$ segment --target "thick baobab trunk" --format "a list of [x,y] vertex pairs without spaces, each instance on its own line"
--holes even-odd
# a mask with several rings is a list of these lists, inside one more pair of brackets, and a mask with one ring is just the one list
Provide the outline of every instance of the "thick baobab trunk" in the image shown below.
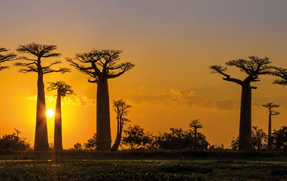
[[239,140],[239,150],[251,150],[252,148],[251,128],[251,90],[250,83],[246,83],[242,85],[241,105],[240,117],[240,121]]
[[35,139],[34,150],[37,151],[47,151],[49,147],[48,144],[47,127],[46,110],[45,99],[45,95],[43,79],[43,75],[42,73],[38,73],[38,87],[37,104],[36,123],[36,128]]
[[104,151],[110,151],[111,149],[111,140],[110,121],[110,115],[109,100],[108,83],[107,78],[100,78],[97,82],[97,149],[95,150]]
[[57,96],[56,108],[55,117],[55,121],[54,138],[54,149],[57,150],[62,150],[62,126],[61,109],[61,97],[62,93],[61,89],[58,89]]
[[269,114],[269,120],[268,135],[268,150],[271,150],[272,139],[271,138],[271,119],[272,113],[270,109]]

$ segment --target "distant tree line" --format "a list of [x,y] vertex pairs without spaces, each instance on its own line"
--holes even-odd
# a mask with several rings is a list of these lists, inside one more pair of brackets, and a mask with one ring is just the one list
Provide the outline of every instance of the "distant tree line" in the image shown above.
[[[264,150],[286,151],[287,151],[287,128],[286,126],[282,126],[280,129],[276,130],[274,128],[273,132],[270,137],[262,130],[264,129],[259,129],[258,126],[253,126],[252,133],[252,149],[255,150],[259,151]],[[233,150],[238,150],[239,148],[239,137],[235,138],[231,141],[231,146]]]
[[[120,146],[123,149],[160,149],[183,150],[183,149],[190,150],[207,150],[210,143],[206,140],[206,136],[199,132],[195,132],[194,127],[192,131],[192,129],[184,130],[181,128],[170,128],[170,132],[165,132],[158,135],[154,135],[148,132],[145,132],[143,128],[138,125],[133,126],[129,125],[123,132],[124,133],[121,141]],[[96,150],[97,144],[97,136],[95,133],[92,138],[87,141],[88,142],[83,144],[84,148],[80,143],[75,143],[74,148],[76,150],[80,150],[84,149],[89,150]],[[198,119],[196,123],[199,123]]]
[[0,150],[11,150],[20,151],[31,150],[30,143],[25,140],[27,139],[19,137],[19,135],[21,132],[19,130],[15,129],[16,133],[8,134],[2,136],[2,138],[0,138]]

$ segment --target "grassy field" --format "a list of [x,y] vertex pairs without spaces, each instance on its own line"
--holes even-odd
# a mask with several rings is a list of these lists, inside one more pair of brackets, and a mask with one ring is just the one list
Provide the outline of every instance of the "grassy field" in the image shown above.
[[287,180],[287,158],[284,153],[243,153],[239,152],[225,153],[213,153],[187,152],[184,160],[180,152],[137,151],[117,152],[75,152],[67,151],[65,152],[8,152],[0,154],[0,180],[95,180],[269,180]]

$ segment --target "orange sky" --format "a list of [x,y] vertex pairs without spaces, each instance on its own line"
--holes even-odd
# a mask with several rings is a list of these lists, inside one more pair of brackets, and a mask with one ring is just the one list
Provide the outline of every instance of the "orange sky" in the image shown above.
[[[238,135],[239,125],[239,116],[240,86],[231,82],[223,81],[220,75],[211,73],[209,66],[213,64],[223,65],[227,61],[250,56],[269,57],[274,65],[286,67],[287,27],[287,2],[283,0],[242,1],[224,0],[209,1],[195,0],[182,0],[178,1],[166,0],[152,1],[112,0],[107,2],[91,0],[80,1],[76,0],[48,1],[24,0],[0,1],[1,42],[0,47],[8,48],[15,52],[18,45],[34,42],[42,44],[58,44],[58,51],[64,55],[58,59],[63,61],[62,66],[69,66],[64,57],[74,57],[75,53],[83,53],[95,49],[117,49],[124,50],[121,56],[122,62],[130,61],[136,65],[134,69],[129,71],[120,77],[109,81],[110,95],[110,100],[121,98],[133,106],[130,110],[128,117],[132,124],[138,124],[146,130],[155,134],[166,131],[172,127],[188,129],[188,123],[199,118],[204,128],[200,130],[207,136],[207,140],[212,144],[223,144],[228,148],[232,138]],[[37,76],[35,73],[23,74],[17,72],[18,68],[12,66],[8,69],[0,72],[0,134],[10,134],[16,128],[22,132],[21,136],[28,138],[33,146],[34,139],[36,116],[36,100],[35,102]],[[77,142],[84,143],[92,136],[95,130],[95,106],[96,84],[87,83],[88,77],[72,68],[72,73],[62,74],[47,74],[43,80],[47,82],[62,80],[71,85],[77,95],[68,97],[63,104],[63,148],[70,148]],[[273,128],[278,129],[282,126],[287,124],[287,87],[271,84],[273,77],[261,77],[261,82],[255,83],[259,88],[253,91],[253,101],[252,124],[261,128],[267,133],[268,110],[260,105],[270,102],[281,105],[278,109],[282,114],[273,118]],[[53,96],[57,92],[46,92],[47,98],[47,108],[55,108],[55,102]],[[49,142],[53,142],[53,119],[48,118]],[[243,73],[231,67],[228,71],[233,77],[245,77]],[[115,114],[111,111],[112,132],[113,141],[115,137]]]

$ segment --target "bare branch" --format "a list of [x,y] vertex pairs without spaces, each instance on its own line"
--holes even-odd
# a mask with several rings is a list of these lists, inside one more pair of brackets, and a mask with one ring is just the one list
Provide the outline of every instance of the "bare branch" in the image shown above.
[[46,74],[56,72],[61,72],[63,74],[64,73],[71,72],[71,69],[67,68],[59,68],[58,70],[54,70],[50,68],[46,68],[44,69],[43,67],[43,74]]
[[107,78],[114,78],[118,77],[124,73],[125,72],[133,68],[135,65],[130,62],[126,62],[128,63],[123,63],[119,66],[117,67],[120,67],[116,69],[120,69],[123,70],[115,74],[111,73],[108,75],[107,74]]
[[15,65],[13,66],[24,66],[37,65],[35,62],[27,63],[17,62],[13,64]]
[[37,66],[31,65],[29,66],[26,67],[28,68],[23,68],[18,71],[22,73],[34,72],[38,73],[38,69]]
[[273,81],[273,84],[286,85],[287,85],[287,69],[281,67],[277,67],[273,66],[274,67],[270,67],[273,69],[272,74],[273,75],[278,77],[282,79],[277,79]]
[[[15,58],[17,55],[13,53],[10,53],[6,54],[0,54],[0,71],[4,69],[10,68],[7,66],[1,66],[1,63],[8,61],[12,61],[16,60]],[[6,52],[9,50],[5,48],[0,48],[0,53],[2,52]]]
[[279,115],[280,113],[281,112],[271,111],[271,115]]
[[82,65],[80,65],[76,63],[71,59],[70,58],[66,58],[66,61],[70,62],[70,65],[74,67],[78,70],[84,73],[93,77],[94,79],[95,73],[91,70],[94,70],[93,67],[85,67]]
[[208,68],[212,69],[212,72],[210,73],[217,73],[221,74],[226,77],[230,77],[230,75],[229,75],[225,73],[224,73],[227,69],[227,67],[220,66],[216,65],[212,65]]
[[60,53],[52,53],[50,54],[44,55],[41,57],[45,58],[52,57],[57,57],[61,55]]
[[41,68],[45,69],[49,69],[51,66],[56,65],[62,63],[61,61],[56,61],[52,63],[48,66],[44,66]]
[[229,75],[225,73],[224,73],[227,69],[226,67],[215,65],[213,65],[208,68],[212,69],[212,73],[218,73],[226,77],[223,77],[223,79],[224,80],[237,83],[238,84],[242,85],[243,82],[241,80],[234,78],[230,78],[230,75]]
[[24,59],[22,60],[32,61],[36,62],[38,60],[28,58],[24,56],[19,57],[17,59],[19,60]]
[[7,66],[0,66],[0,71],[2,71],[4,69],[10,68]]

